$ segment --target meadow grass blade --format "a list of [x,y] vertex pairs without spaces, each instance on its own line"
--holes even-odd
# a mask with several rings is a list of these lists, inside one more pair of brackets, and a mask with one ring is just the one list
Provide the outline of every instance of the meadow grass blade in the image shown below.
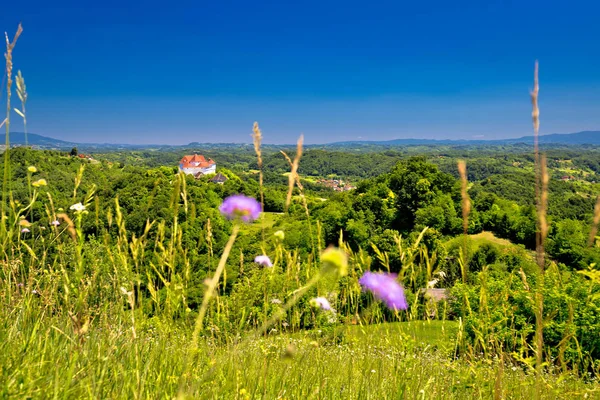
[[6,61],[6,87],[7,91],[6,110],[6,117],[4,121],[6,135],[5,148],[3,156],[4,164],[3,186],[2,193],[2,203],[0,211],[0,219],[2,219],[2,233],[6,234],[6,219],[5,208],[7,197],[10,193],[10,118],[11,110],[12,78],[12,71],[13,67],[12,54],[18,40],[23,30],[20,23],[12,41],[10,41],[7,33],[5,33],[6,45],[5,59]]

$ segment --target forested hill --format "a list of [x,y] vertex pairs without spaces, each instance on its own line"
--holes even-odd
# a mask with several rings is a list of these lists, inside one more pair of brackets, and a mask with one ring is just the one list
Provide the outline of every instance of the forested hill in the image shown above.
[[[312,218],[320,221],[324,243],[337,243],[340,230],[353,248],[370,249],[372,243],[382,246],[390,241],[393,234],[410,235],[428,226],[427,243],[436,250],[444,240],[462,233],[461,211],[456,164],[459,158],[466,159],[473,209],[470,215],[469,232],[473,234],[488,231],[531,249],[535,242],[535,225],[533,160],[530,154],[480,154],[476,151],[437,153],[417,157],[393,152],[362,154],[309,150],[300,161],[300,172]],[[84,167],[79,192],[97,196],[96,206],[98,215],[105,215],[118,198],[129,229],[137,235],[142,235],[147,220],[160,220],[170,215],[177,168],[170,160],[165,165],[135,166],[98,157],[96,161],[82,160],[65,153],[17,148],[11,152],[14,198],[24,203],[29,195],[27,180],[29,166],[36,166],[35,179],[45,179],[48,185],[39,189],[45,197],[49,193],[56,204],[66,208],[72,201],[73,187],[79,168]],[[595,151],[555,151],[548,153],[550,177],[548,214],[552,222],[548,242],[549,255],[572,268],[584,266],[597,258],[597,249],[586,247],[596,197],[600,192],[598,187],[599,165]],[[181,216],[180,224],[193,224],[188,233],[193,241],[199,241],[203,224],[209,217],[215,226],[227,226],[217,211],[218,203],[229,194],[240,193],[259,198],[257,162],[249,156],[247,162],[242,162],[235,153],[210,153],[211,157],[217,161],[218,169],[230,178],[224,185],[211,184],[208,177],[197,180],[187,175],[186,183],[194,211],[191,221]],[[280,154],[266,155],[264,164],[265,182],[264,195],[266,212],[284,213],[285,194],[287,190],[289,165]],[[277,217],[276,226],[289,227],[288,231],[302,232],[305,215],[300,203],[293,203],[291,214]],[[352,176],[357,189],[347,192],[337,193],[319,183],[319,179]],[[307,251],[306,237],[290,233],[287,241]],[[48,218],[40,203],[33,206],[36,221]],[[91,219],[84,225],[85,233],[95,233]],[[124,160],[132,154],[125,151]],[[107,224],[101,218],[96,223]]]

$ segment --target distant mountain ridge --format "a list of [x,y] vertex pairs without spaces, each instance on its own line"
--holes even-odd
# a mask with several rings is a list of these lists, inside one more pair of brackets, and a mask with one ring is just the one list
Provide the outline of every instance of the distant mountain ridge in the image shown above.
[[[27,140],[28,144],[33,146],[54,147],[66,147],[70,145],[74,145],[74,143],[69,142],[40,135],[32,133],[27,133]],[[10,132],[9,138],[11,145],[25,145],[25,134],[22,132]],[[5,144],[6,140],[6,134],[0,134],[0,145]]]
[[[534,136],[524,136],[519,138],[488,140],[467,140],[463,139],[457,140],[445,139],[441,140],[433,139],[418,139],[414,138],[373,141],[364,140],[358,141],[343,141],[317,145],[304,145],[308,147],[333,148],[337,147],[364,146],[383,146],[387,147],[402,146],[435,145],[456,145],[460,146],[473,145],[502,145],[533,144]],[[79,147],[87,149],[95,149],[120,148],[124,149],[155,148],[179,148],[204,146],[219,147],[244,147],[250,145],[243,143],[205,143],[193,142],[186,145],[127,144],[93,143],[79,143],[61,140],[32,133],[28,133],[28,145],[48,149],[65,149],[73,147]],[[539,144],[576,145],[600,145],[600,131],[584,131],[574,133],[539,135]],[[25,135],[21,132],[10,132],[10,145],[25,145]],[[0,134],[0,145],[5,144],[5,134]],[[265,146],[286,147],[286,145],[273,145],[265,144]]]
[[[460,139],[456,140],[448,139],[416,139],[412,138],[381,141],[347,141],[330,143],[328,146],[368,145],[398,146],[407,145],[484,145],[519,144],[533,144],[534,140],[534,135],[517,138],[486,140],[479,139],[473,140]],[[584,131],[574,133],[539,135],[539,144],[554,144],[577,145],[587,144],[594,145],[600,145],[600,131]]]

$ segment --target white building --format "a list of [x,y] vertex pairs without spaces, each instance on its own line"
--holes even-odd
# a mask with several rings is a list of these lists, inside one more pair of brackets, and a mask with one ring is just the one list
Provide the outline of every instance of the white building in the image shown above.
[[211,159],[207,159],[202,155],[193,154],[195,155],[187,155],[182,158],[179,164],[179,169],[186,174],[190,174],[196,177],[203,175],[216,173],[216,163]]

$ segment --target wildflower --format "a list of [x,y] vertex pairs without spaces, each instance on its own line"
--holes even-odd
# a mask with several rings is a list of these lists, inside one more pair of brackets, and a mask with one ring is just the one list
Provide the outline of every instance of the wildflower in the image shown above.
[[321,261],[323,265],[323,269],[325,273],[333,272],[337,273],[341,277],[346,276],[348,272],[348,263],[346,253],[342,250],[338,248],[330,247],[321,254]]
[[28,170],[30,173],[34,173],[37,172],[37,168],[34,166],[30,166],[29,165]]
[[55,220],[50,223],[50,224],[54,226],[59,226],[60,224],[61,223],[57,220]]
[[262,265],[266,267],[272,267],[273,265],[269,257],[265,255],[262,255],[255,257],[254,262],[258,264]]
[[327,313],[326,318],[328,323],[333,324],[337,323],[338,322],[338,318],[335,310],[331,310],[333,311],[329,313]]
[[47,186],[47,181],[44,179],[40,179],[32,183],[32,186],[37,187],[43,186]]
[[222,214],[229,219],[241,219],[245,222],[251,222],[259,217],[261,210],[261,205],[256,199],[242,195],[233,195],[225,199],[219,209]]
[[310,304],[314,307],[316,307],[326,311],[328,311],[332,310],[331,304],[329,302],[326,298],[322,297],[318,297],[310,300]]
[[367,270],[359,280],[359,284],[364,288],[362,289],[372,292],[375,297],[383,302],[389,308],[395,310],[401,309],[404,310],[408,307],[404,293],[403,287],[396,281],[396,274],[376,273],[368,271]]
[[27,227],[31,226],[31,223],[23,217],[19,221],[19,225],[22,226]]
[[275,232],[274,235],[276,238],[283,241],[285,237],[285,235],[284,231],[280,230],[279,230]]
[[73,210],[77,212],[81,212],[85,210],[87,208],[81,203],[77,203],[75,204],[70,206],[70,210]]
[[23,228],[22,230],[21,228],[21,233],[28,233],[31,231],[27,228]]
[[274,304],[282,304],[282,301],[278,299],[275,298],[271,300],[271,303]]

